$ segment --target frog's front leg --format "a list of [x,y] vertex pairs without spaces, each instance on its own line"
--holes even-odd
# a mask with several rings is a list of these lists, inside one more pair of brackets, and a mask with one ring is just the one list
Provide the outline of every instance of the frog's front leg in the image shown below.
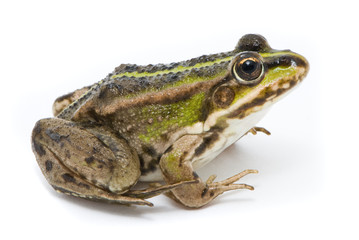
[[152,206],[152,204],[140,198],[122,195],[132,186],[136,183],[140,175],[140,166],[137,154],[128,145],[126,141],[103,129],[93,127],[89,128],[73,122],[55,118],[51,118],[38,121],[33,131],[32,138],[32,147],[39,165],[48,182],[58,191],[71,195],[89,199],[107,201],[124,204],[133,204],[148,205]]
[[254,127],[250,129],[245,135],[249,133],[253,134],[254,135],[258,134],[256,133],[258,132],[262,132],[267,135],[268,135],[268,136],[272,134],[266,129],[262,127]]
[[171,190],[171,194],[169,196],[186,206],[196,208],[204,206],[219,195],[226,191],[238,189],[246,189],[253,190],[253,187],[245,184],[236,184],[235,182],[244,176],[250,173],[257,173],[257,170],[246,170],[223,181],[217,182],[213,182],[216,176],[212,175],[206,182],[202,181],[193,169],[191,161],[195,153],[195,149],[202,143],[203,137],[196,135],[186,135],[177,140],[163,156],[160,161],[160,166],[166,182],[171,183],[193,180],[198,180],[198,183],[181,186]]

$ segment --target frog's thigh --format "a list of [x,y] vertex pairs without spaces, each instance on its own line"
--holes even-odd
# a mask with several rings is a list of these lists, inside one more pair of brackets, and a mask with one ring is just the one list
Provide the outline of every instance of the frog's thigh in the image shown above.
[[[56,190],[81,197],[112,201],[123,203],[127,203],[148,204],[143,200],[119,195],[117,194],[123,192],[136,183],[140,175],[139,163],[137,155],[131,150],[123,140],[115,138],[110,134],[106,134],[103,141],[92,133],[72,122],[56,118],[39,120],[36,125],[33,131],[32,140],[33,149],[37,160],[43,173],[48,181]],[[104,143],[115,145],[110,148]]]

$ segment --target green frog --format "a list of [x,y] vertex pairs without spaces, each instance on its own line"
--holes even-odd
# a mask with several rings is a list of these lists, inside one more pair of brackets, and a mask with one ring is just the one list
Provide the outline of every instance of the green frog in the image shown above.
[[[271,105],[300,83],[307,74],[309,67],[307,60],[300,55],[289,50],[273,50],[263,36],[249,33],[241,38],[233,51],[207,55],[176,63],[141,66],[132,64],[122,64],[101,81],[77,90],[56,99],[53,106],[54,117],[39,120],[32,131],[32,148],[42,172],[54,189],[65,194],[88,199],[129,205],[133,204],[153,206],[146,199],[164,193],[171,198],[187,207],[194,208],[202,207],[224,192],[239,189],[254,190],[251,185],[235,183],[247,174],[257,173],[257,170],[246,170],[224,180],[216,182],[214,174],[205,182],[196,174],[196,170],[208,163],[229,146],[248,133],[255,133],[259,131],[269,134],[267,130],[255,126]],[[149,183],[145,189],[139,189],[134,186],[140,181]]]

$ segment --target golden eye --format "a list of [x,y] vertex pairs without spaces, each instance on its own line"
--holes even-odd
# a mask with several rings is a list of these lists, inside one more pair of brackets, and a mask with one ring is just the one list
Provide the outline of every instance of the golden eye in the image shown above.
[[263,79],[264,73],[264,69],[263,62],[261,57],[258,53],[254,52],[243,52],[238,55],[235,58],[233,62],[234,62],[232,66],[232,74],[241,84],[248,85],[252,85],[257,84]]

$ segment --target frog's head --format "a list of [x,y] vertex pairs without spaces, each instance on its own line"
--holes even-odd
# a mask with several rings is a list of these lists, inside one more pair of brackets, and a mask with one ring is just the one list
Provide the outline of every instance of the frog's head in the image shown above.
[[301,82],[306,75],[309,69],[309,65],[306,59],[302,56],[289,50],[275,50],[270,47],[265,38],[259,35],[249,34],[241,38],[233,52],[233,57],[228,66],[227,73],[227,78],[225,82],[219,85],[214,89],[213,93],[211,110],[205,123],[205,130],[215,126],[222,127],[226,127],[229,119],[243,120],[254,113],[263,112],[286,93]]

